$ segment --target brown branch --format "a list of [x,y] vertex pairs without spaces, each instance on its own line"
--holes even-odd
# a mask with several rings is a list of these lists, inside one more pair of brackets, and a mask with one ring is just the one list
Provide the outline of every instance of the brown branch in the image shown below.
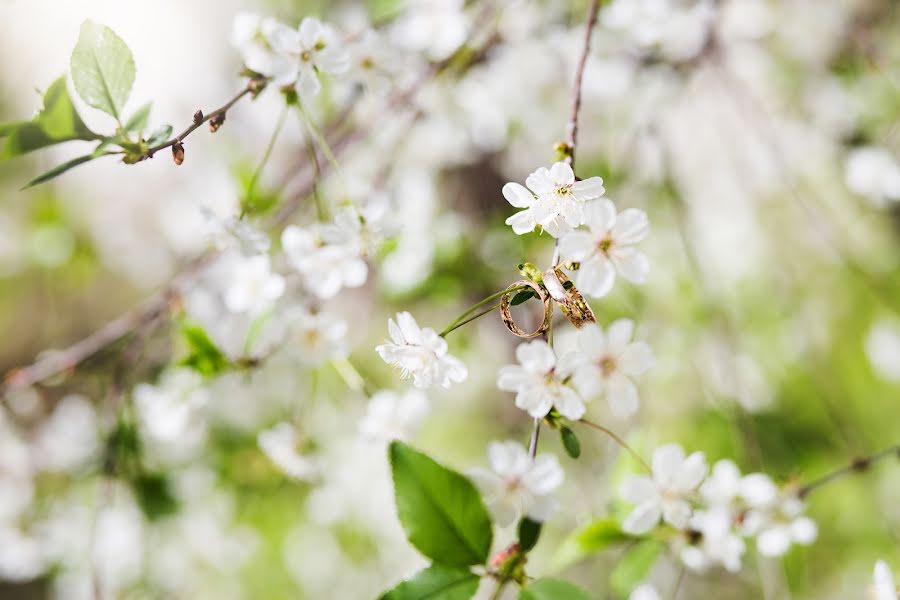
[[222,123],[227,112],[230,108],[245,96],[252,93],[254,96],[263,90],[268,81],[267,79],[252,78],[248,80],[245,88],[238,93],[222,106],[206,114],[199,110],[195,113],[192,124],[175,137],[149,148],[144,155],[145,158],[152,158],[156,152],[180,143],[194,131],[206,122],[213,121],[216,127]]
[[583,77],[590,48],[592,34],[597,20],[599,10],[600,0],[591,0],[586,24],[582,51],[577,64],[574,81],[570,116],[566,131],[566,137],[563,150],[565,156],[564,161],[574,168],[575,154],[578,132],[578,120],[582,98]]
[[893,456],[900,459],[900,444],[899,444],[870,455],[855,458],[848,464],[806,484],[799,489],[797,493],[798,497],[802,499],[817,489],[827,484],[848,474],[865,472],[875,463],[885,458]]

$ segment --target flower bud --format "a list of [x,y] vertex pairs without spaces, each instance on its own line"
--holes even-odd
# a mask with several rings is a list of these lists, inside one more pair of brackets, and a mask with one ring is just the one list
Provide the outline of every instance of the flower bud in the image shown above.
[[194,113],[193,118],[193,122],[196,126],[203,122],[204,116],[202,110],[198,110]]
[[224,112],[217,114],[209,120],[209,127],[211,132],[215,133],[225,121],[226,116]]
[[173,157],[175,164],[180,166],[183,163],[185,154],[183,145],[181,142],[177,142],[172,145],[172,149]]

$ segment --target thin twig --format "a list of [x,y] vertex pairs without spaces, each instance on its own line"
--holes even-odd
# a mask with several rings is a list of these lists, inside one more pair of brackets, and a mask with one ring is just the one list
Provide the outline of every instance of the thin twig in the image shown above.
[[190,126],[185,129],[177,136],[148,149],[146,153],[146,158],[152,158],[157,151],[170,147],[176,143],[180,143],[199,127],[212,119],[224,116],[231,107],[246,95],[253,93],[258,93],[264,87],[266,80],[256,79],[250,79],[245,88],[238,93],[221,107],[207,114],[198,111],[199,118],[195,118]]
[[875,463],[885,458],[894,456],[900,459],[900,444],[898,444],[870,455],[855,458],[850,463],[819,478],[814,480],[800,488],[797,494],[800,499],[804,498],[817,489],[827,484],[848,474],[865,472]]
[[578,121],[582,98],[582,91],[583,77],[590,48],[592,34],[596,23],[600,4],[600,0],[591,0],[586,24],[582,51],[577,64],[574,80],[570,118],[567,126],[565,144],[566,144],[564,161],[574,168],[578,129]]
[[633,449],[619,436],[611,430],[605,427],[582,418],[579,422],[604,433],[611,437],[617,444],[628,452],[647,472],[652,474],[652,470],[650,467],[638,453]]
[[439,334],[442,338],[451,332],[497,309],[502,305],[498,303],[490,307],[450,326]]
[[532,460],[534,460],[536,456],[540,432],[542,420],[543,419],[537,418],[534,419],[534,424],[529,444],[529,454]]

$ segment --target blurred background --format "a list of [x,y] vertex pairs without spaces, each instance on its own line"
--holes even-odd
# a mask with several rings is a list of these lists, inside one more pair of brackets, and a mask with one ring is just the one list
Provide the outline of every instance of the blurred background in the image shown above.
[[[248,178],[265,151],[284,102],[273,89],[234,107],[218,134],[201,129],[187,139],[185,164],[177,168],[166,153],[133,166],[105,158],[22,192],[26,181],[84,150],[77,141],[0,164],[0,371],[6,373],[74,343],[167,289],[160,316],[148,319],[74,369],[9,394],[0,405],[0,598],[371,598],[426,563],[406,542],[395,517],[383,441],[366,435],[367,391],[409,388],[372,350],[387,337],[387,318],[402,309],[411,311],[421,325],[441,330],[467,306],[517,280],[517,263],[549,264],[554,241],[544,235],[515,236],[503,222],[513,212],[499,189],[554,161],[553,147],[564,135],[587,2],[390,0],[348,2],[163,0],[151,4],[104,1],[0,0],[0,122],[27,120],[40,108],[42,90],[64,72],[84,18],[109,25],[129,44],[138,68],[129,110],[153,100],[151,123],[185,128],[195,110],[217,108],[241,88],[241,54],[230,42],[234,15],[247,10],[295,24],[307,14],[332,22],[360,57],[362,33],[374,25],[380,35],[372,51],[385,66],[372,75],[333,77],[308,111],[326,135],[352,132],[353,143],[334,145],[340,169],[329,168],[318,192],[336,206],[347,198],[386,205],[386,241],[370,257],[368,282],[314,309],[331,317],[329,334],[289,315],[310,308],[295,284],[268,217],[296,201],[288,222],[307,225],[315,220],[302,122],[288,118],[252,199],[267,205],[249,220],[272,236],[272,269],[286,276],[288,289],[263,329],[288,335],[286,343],[250,347],[253,325],[208,308],[236,276],[218,263],[195,270],[191,261],[210,247],[218,225],[248,204]],[[647,210],[653,231],[643,246],[652,266],[645,285],[618,284],[610,296],[590,301],[601,324],[629,316],[658,361],[640,381],[641,409],[629,422],[615,419],[602,401],[589,405],[589,416],[625,436],[648,457],[655,445],[672,441],[786,481],[809,481],[857,456],[898,443],[900,435],[900,6],[894,0],[616,0],[604,3],[586,70],[576,172],[582,177],[600,175],[615,205]],[[889,461],[866,474],[845,478],[810,498],[808,513],[820,524],[818,542],[772,562],[748,552],[741,573],[687,573],[678,598],[863,598],[878,557],[900,572],[900,466]],[[496,370],[513,361],[516,343],[493,313],[448,336],[452,351],[469,366],[470,379],[446,392],[428,391],[428,414],[405,436],[439,460],[461,470],[485,464],[490,439],[528,439],[531,422],[495,384]],[[561,505],[529,561],[530,575],[556,574],[580,583],[597,598],[613,598],[607,579],[621,552],[614,549],[558,572],[551,560],[560,540],[579,524],[620,510],[616,485],[626,470],[617,446],[585,429],[581,460],[567,459],[553,435],[543,437],[540,449],[558,454],[566,471]],[[241,368],[191,369],[197,329]],[[650,574],[662,590],[670,590],[679,570],[677,558],[663,556]],[[116,124],[102,113],[77,104],[89,126],[110,133]],[[572,342],[564,320],[554,330],[559,349]],[[496,547],[513,540],[514,531],[501,531]],[[187,268],[190,283],[169,286]],[[288,422],[292,432],[279,438],[277,424]]]

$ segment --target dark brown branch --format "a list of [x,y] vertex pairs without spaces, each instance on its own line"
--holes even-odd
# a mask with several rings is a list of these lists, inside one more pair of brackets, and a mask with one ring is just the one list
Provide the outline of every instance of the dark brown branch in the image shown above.
[[589,52],[593,30],[596,24],[599,10],[600,0],[591,0],[586,24],[582,51],[577,64],[574,81],[570,117],[567,127],[564,151],[565,156],[564,161],[574,167],[578,130],[578,120],[582,98],[583,77]]
[[865,472],[875,463],[885,458],[893,456],[900,459],[900,443],[873,454],[861,457],[854,458],[850,463],[823,476],[801,487],[797,493],[798,497],[802,499],[817,489],[848,474]]
[[180,143],[194,131],[206,122],[212,121],[215,123],[221,124],[228,110],[235,104],[245,96],[249,94],[258,94],[265,86],[268,80],[264,79],[249,79],[245,88],[238,93],[221,107],[205,115],[202,111],[196,111],[192,124],[175,137],[149,148],[145,154],[146,158],[152,158],[156,152]]

